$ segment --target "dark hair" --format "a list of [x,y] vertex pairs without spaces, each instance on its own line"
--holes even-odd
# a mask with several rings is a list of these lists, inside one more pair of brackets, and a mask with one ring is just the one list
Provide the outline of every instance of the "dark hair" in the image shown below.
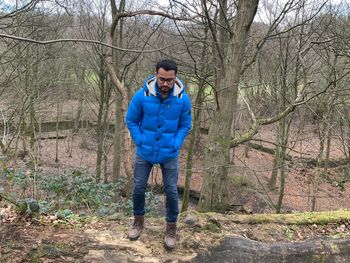
[[156,72],[158,72],[159,68],[162,68],[167,71],[174,70],[176,75],[177,73],[177,65],[175,61],[169,59],[165,59],[160,61],[156,64]]

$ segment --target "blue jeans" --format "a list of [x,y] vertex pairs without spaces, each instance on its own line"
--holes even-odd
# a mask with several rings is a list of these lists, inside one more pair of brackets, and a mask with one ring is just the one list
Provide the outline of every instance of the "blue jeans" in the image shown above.
[[[167,222],[176,222],[179,211],[178,206],[178,191],[177,187],[178,175],[178,159],[177,157],[159,165],[161,166],[164,185],[164,189],[166,197],[166,208],[167,212],[166,219]],[[149,176],[152,168],[153,164],[147,161],[143,160],[140,156],[136,155],[134,166],[133,194],[133,211],[134,215],[140,216],[145,214],[145,193]]]

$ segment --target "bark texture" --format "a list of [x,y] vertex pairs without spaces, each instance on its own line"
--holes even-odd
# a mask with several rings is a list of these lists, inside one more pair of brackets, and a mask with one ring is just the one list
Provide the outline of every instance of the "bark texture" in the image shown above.
[[234,35],[228,48],[225,64],[219,83],[220,92],[218,96],[219,103],[218,108],[214,115],[213,121],[209,131],[204,160],[205,171],[199,206],[199,211],[225,211],[228,205],[228,174],[227,170],[230,163],[230,140],[233,117],[236,106],[238,88],[244,56],[245,48],[251,24],[255,16],[259,0],[248,0],[246,1],[239,1],[236,20],[232,30]]
[[268,244],[255,241],[241,237],[226,237],[218,247],[206,253],[199,254],[197,258],[193,261],[204,263],[209,262],[244,263],[253,263],[257,262],[264,263],[292,263],[299,262],[297,263],[329,262],[350,262],[350,239],[341,239],[323,238],[311,240],[299,243],[286,243]]

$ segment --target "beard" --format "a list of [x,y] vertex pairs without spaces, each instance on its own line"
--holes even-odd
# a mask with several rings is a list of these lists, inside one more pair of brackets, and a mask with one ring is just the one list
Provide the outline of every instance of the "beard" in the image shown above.
[[167,86],[162,86],[159,88],[160,92],[166,93],[170,91],[171,87]]

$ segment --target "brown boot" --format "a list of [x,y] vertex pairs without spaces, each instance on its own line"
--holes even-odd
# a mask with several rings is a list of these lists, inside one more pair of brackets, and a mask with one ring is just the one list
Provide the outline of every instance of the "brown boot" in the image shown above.
[[144,216],[135,216],[134,219],[133,225],[131,229],[129,231],[128,236],[129,240],[133,241],[138,239],[139,238],[141,234],[143,229],[144,229]]
[[170,250],[174,249],[176,245],[176,222],[174,223],[167,222],[165,235],[164,242],[165,247]]

